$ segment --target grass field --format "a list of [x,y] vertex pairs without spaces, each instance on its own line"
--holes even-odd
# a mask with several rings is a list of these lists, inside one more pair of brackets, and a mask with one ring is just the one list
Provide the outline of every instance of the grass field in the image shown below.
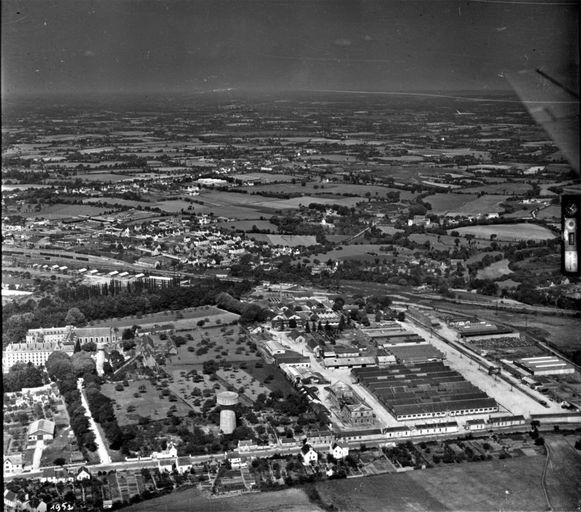
[[479,225],[469,226],[453,229],[462,236],[468,234],[472,234],[477,238],[489,240],[491,235],[497,235],[497,240],[509,240],[513,241],[522,240],[549,240],[557,236],[548,229],[542,226],[526,223],[519,223],[515,224]]
[[475,194],[447,193],[449,194],[436,194],[426,197],[424,201],[432,205],[432,213],[439,214],[462,215],[475,215],[499,212],[504,211],[500,205],[507,197],[500,195],[486,195],[479,197]]
[[477,193],[484,192],[487,194],[501,194],[505,195],[520,194],[525,194],[531,190],[531,184],[520,182],[516,182],[510,183],[506,182],[504,183],[491,183],[489,184],[466,188],[465,190],[471,193]]
[[[168,397],[160,398],[160,391],[153,387],[149,380],[137,380],[129,382],[129,386],[125,387],[123,391],[117,391],[115,388],[116,384],[110,383],[103,384],[101,388],[102,393],[116,401],[115,414],[120,425],[137,423],[137,415],[149,417],[153,421],[166,418],[168,410],[174,405],[176,409],[174,415],[179,416],[185,416],[191,409],[179,400],[171,402]],[[127,407],[131,405],[135,407],[135,412],[128,412]],[[145,393],[139,392],[139,386],[145,386]]]
[[311,503],[304,491],[298,488],[294,488],[273,492],[255,493],[238,496],[215,498],[211,499],[200,494],[199,490],[191,489],[181,491],[126,507],[123,509],[129,512],[182,512],[186,511],[215,512],[317,512],[323,510]]
[[285,377],[280,369],[274,365],[265,364],[257,367],[256,364],[249,364],[247,369],[245,371],[259,382],[264,382],[267,377],[272,375],[273,379],[265,385],[270,391],[280,390],[285,396],[291,393],[295,393],[296,391]]
[[83,181],[94,182],[106,182],[113,183],[121,181],[127,179],[127,176],[117,174],[107,173],[102,173],[95,173],[77,174],[75,177]]
[[[191,335],[193,340],[189,341],[184,345],[178,347],[178,354],[173,356],[168,356],[166,360],[168,365],[176,367],[186,367],[189,365],[200,365],[209,360],[244,361],[253,361],[259,358],[254,351],[250,350],[246,342],[239,342],[239,326],[215,326],[208,328],[195,328],[189,331],[178,332],[182,336]],[[204,354],[198,354],[195,352],[203,346],[208,347],[208,352]],[[195,351],[190,351],[191,347]]]
[[97,197],[93,198],[83,199],[83,204],[92,203],[104,203],[108,204],[115,205],[131,206],[136,207],[145,203],[143,201],[139,201],[129,200],[113,197]]
[[[456,247],[455,241],[456,237],[448,235],[423,234],[415,233],[408,236],[409,240],[422,244],[429,240],[431,248],[438,250],[448,250]],[[480,240],[478,243],[478,247],[488,247],[491,242],[489,241]],[[468,241],[463,238],[459,238],[459,247],[468,246]]]
[[139,318],[135,316],[107,319],[95,321],[90,325],[95,326],[110,326],[114,328],[120,328],[136,324],[142,326],[149,326],[167,324],[171,323],[178,329],[182,326],[185,328],[191,328],[196,326],[190,326],[188,320],[200,321],[199,320],[208,318],[210,323],[214,323],[219,319],[223,324],[236,319],[240,316],[213,306],[203,306],[194,308],[188,308],[180,310],[178,316],[176,311],[164,311],[151,314],[143,315]]
[[550,463],[547,470],[546,480],[547,490],[553,510],[569,510],[578,509],[581,502],[581,454],[573,447],[578,436],[569,436],[565,437],[557,436],[547,436],[545,439],[550,451]]
[[107,209],[95,206],[63,204],[54,204],[47,207],[44,207],[38,212],[23,213],[23,216],[40,217],[48,219],[57,219],[70,217],[80,215],[89,215],[91,216],[103,214]]
[[450,211],[459,211],[463,206],[477,198],[477,194],[458,194],[450,193],[446,194],[442,193],[432,195],[428,196],[424,199],[424,202],[429,203],[432,207],[431,213],[439,214],[446,213]]
[[561,208],[557,205],[552,205],[540,210],[537,214],[537,219],[561,219]]
[[228,229],[238,230],[249,231],[255,226],[260,230],[269,230],[274,233],[278,233],[278,226],[266,220],[242,220],[238,221],[225,221],[219,224],[219,226]]
[[307,206],[312,203],[327,205],[337,204],[348,207],[352,207],[361,202],[367,200],[366,198],[358,197],[329,197],[307,196],[288,199],[272,200],[259,203],[255,205],[275,209],[299,209],[300,205]]
[[317,485],[323,500],[336,506],[339,511],[377,512],[426,511],[460,510],[465,511],[495,511],[499,510],[528,511],[546,510],[546,504],[540,483],[543,469],[544,458],[536,456],[476,463],[454,464],[427,470],[339,481],[328,481]]
[[[356,258],[364,256],[383,259],[384,258],[391,258],[392,256],[391,252],[383,252],[379,249],[384,245],[370,244],[363,244],[359,245],[346,245],[341,248],[335,249],[323,254],[316,255],[310,260],[318,259],[321,261],[326,262],[329,258],[334,259],[343,259]],[[401,252],[398,246],[398,252]],[[372,255],[367,253],[375,253]]]
[[[366,193],[370,193],[372,197],[384,197],[387,193],[396,191],[400,193],[400,199],[409,199],[413,197],[413,193],[375,185],[365,185],[334,183],[322,183],[314,182],[307,182],[304,187],[299,183],[294,184],[284,183],[261,185],[250,187],[241,187],[246,189],[250,192],[275,192],[292,193],[308,195],[309,194],[330,194],[340,196],[345,193],[354,194],[364,198]],[[300,181],[300,177],[297,177],[297,181]]]

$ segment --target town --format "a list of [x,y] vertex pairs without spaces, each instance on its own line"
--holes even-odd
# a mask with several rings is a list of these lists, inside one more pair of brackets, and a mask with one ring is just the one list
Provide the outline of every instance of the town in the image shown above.
[[[429,479],[444,478],[459,466],[468,486],[485,478],[502,487],[506,470],[524,474],[510,485],[518,509],[526,503],[569,510],[577,497],[560,472],[550,484],[546,472],[579,470],[581,414],[580,284],[560,273],[560,193],[578,191],[581,183],[561,153],[519,105],[445,98],[427,104],[414,98],[305,94],[242,99],[222,91],[189,108],[154,103],[111,106],[107,113],[96,103],[70,104],[66,112],[46,105],[10,104],[3,115],[2,256],[4,427],[4,504],[6,510],[145,510],[164,502],[178,511],[194,500],[203,510],[211,500],[233,500],[252,511],[252,499],[265,499],[273,507],[287,499],[321,510],[353,509],[353,481],[371,488],[365,495],[384,496],[374,476]],[[480,488],[479,498],[495,504],[495,495]],[[490,99],[510,100],[510,92]]]

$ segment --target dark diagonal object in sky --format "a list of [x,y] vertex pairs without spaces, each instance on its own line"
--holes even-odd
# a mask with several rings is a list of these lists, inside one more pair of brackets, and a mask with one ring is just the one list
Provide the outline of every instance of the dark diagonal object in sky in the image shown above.
[[578,174],[580,173],[579,136],[579,93],[543,71],[538,70],[529,70],[507,75],[508,80],[532,116],[546,131]]

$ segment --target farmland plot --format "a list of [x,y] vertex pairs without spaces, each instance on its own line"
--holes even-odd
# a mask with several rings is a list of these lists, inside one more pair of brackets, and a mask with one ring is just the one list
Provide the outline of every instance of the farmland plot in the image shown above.
[[525,223],[519,223],[517,224],[478,225],[464,227],[455,229],[460,235],[473,234],[476,238],[485,239],[490,239],[490,235],[496,235],[499,240],[509,240],[513,241],[524,240],[548,240],[554,238],[555,234],[545,227],[533,224]]

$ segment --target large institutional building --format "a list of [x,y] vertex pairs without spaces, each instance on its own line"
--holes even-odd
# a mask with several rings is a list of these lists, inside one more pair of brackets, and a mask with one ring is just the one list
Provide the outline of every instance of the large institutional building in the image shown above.
[[120,336],[111,327],[94,327],[76,328],[71,325],[62,327],[30,329],[27,333],[25,342],[18,343],[12,343],[6,346],[2,358],[2,365],[3,373],[7,373],[11,367],[18,363],[31,363],[37,366],[44,365],[52,352],[60,350],[72,356],[76,342],[82,345],[88,342],[93,342],[99,344],[116,342]]

